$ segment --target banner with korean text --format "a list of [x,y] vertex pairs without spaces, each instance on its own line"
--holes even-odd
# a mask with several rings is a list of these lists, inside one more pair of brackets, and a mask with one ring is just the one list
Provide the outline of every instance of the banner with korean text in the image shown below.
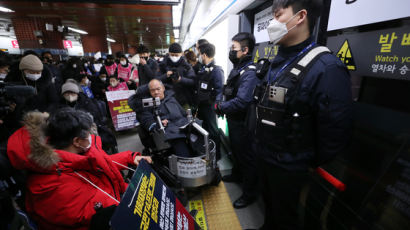
[[147,162],[141,161],[124,195],[111,220],[112,229],[115,230],[141,229],[148,230],[195,230],[200,228],[189,213],[156,173]]
[[114,127],[116,131],[124,130],[134,128],[137,122],[136,117],[136,113],[132,110],[128,104],[128,98],[136,93],[132,90],[127,91],[112,91],[106,92],[106,94],[108,105],[112,119]]

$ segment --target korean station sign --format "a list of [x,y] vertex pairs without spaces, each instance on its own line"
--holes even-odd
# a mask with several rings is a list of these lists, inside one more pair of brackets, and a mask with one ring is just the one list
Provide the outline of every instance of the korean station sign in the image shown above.
[[404,26],[402,27],[368,32],[364,32],[353,34],[344,34],[328,38],[327,46],[344,62],[348,69],[359,75],[366,76],[371,76],[396,79],[410,80],[410,26]]
[[256,43],[268,42],[269,40],[268,31],[267,33],[267,28],[270,22],[273,18],[272,11],[272,7],[265,8],[267,9],[261,11],[254,16],[254,27],[253,34],[255,38]]
[[18,40],[13,40],[11,41],[12,45],[13,48],[17,48],[18,50],[19,46]]
[[72,41],[68,40],[63,40],[64,49],[65,48],[69,49],[67,48],[73,48]]

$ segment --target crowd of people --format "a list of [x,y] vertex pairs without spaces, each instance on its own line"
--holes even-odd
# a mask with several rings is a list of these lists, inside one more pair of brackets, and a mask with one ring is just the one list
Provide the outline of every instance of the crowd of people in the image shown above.
[[[213,106],[215,102],[222,100],[223,70],[214,64],[215,46],[202,39],[202,43],[197,49],[201,58],[193,65],[200,66],[196,72],[186,58],[180,45],[174,42],[169,48],[169,53],[164,57],[159,58],[151,54],[147,46],[142,45],[129,47],[127,56],[121,53],[97,60],[92,57],[72,57],[64,61],[56,61],[54,56],[48,51],[38,54],[33,51],[26,51],[21,57],[13,58],[5,53],[0,54],[1,83],[3,88],[12,87],[16,90],[13,95],[4,94],[1,101],[2,111],[0,119],[2,156],[7,156],[16,173],[24,171],[27,177],[22,179],[25,186],[21,188],[25,197],[16,198],[16,203],[22,209],[28,212],[41,228],[53,229],[71,224],[80,228],[89,226],[97,209],[86,199],[78,198],[70,211],[71,217],[64,220],[59,217],[65,211],[61,210],[52,214],[48,212],[50,205],[55,204],[53,196],[61,195],[68,199],[72,199],[66,189],[77,175],[72,175],[72,171],[93,170],[99,167],[106,171],[113,167],[112,162],[107,165],[101,162],[117,158],[125,164],[137,163],[141,158],[135,153],[117,153],[117,144],[108,110],[106,96],[106,91],[135,90],[139,92],[146,92],[153,97],[160,97],[167,109],[163,121],[171,144],[177,153],[189,156],[189,151],[184,142],[185,134],[179,133],[179,128],[186,119],[186,109],[190,108],[196,111],[205,120],[204,125],[210,129],[212,138],[219,144],[218,130]],[[71,171],[66,179],[71,180],[53,189],[52,195],[37,190],[40,182],[54,186],[55,178],[61,178],[67,171]],[[119,187],[107,192],[119,200],[121,195],[125,190],[117,172],[105,173],[108,178],[120,183]],[[148,111],[144,111],[136,116],[141,119],[142,128],[146,128],[148,132],[153,132],[152,124],[148,122],[155,118]],[[77,168],[71,165],[91,158],[96,159],[97,165],[86,166],[82,165]],[[80,213],[73,211],[81,204],[91,208]],[[70,158],[67,152],[87,156],[85,159]],[[114,203],[100,202],[104,209]],[[93,181],[105,190],[103,181]],[[29,95],[24,93],[30,89],[34,92]],[[212,73],[212,78],[208,79],[206,73]],[[175,109],[168,111],[172,103]],[[195,100],[200,92],[202,97]],[[200,84],[203,88],[195,89]],[[44,196],[51,196],[44,201]],[[46,208],[35,208],[39,205]],[[201,80],[197,81],[197,73]],[[126,156],[118,158],[121,154]]]
[[[236,34],[232,39],[228,57],[234,67],[227,76],[226,84],[223,70],[216,62],[214,45],[203,39],[198,40],[194,48],[184,51],[178,43],[171,44],[167,55],[160,58],[150,53],[149,48],[143,45],[129,47],[128,54],[107,55],[105,59],[71,57],[66,61],[57,64],[51,52],[44,52],[40,55],[32,51],[26,51],[23,56],[14,62],[5,54],[0,54],[0,81],[13,85],[34,87],[33,95],[16,94],[3,100],[0,120],[2,149],[7,152],[12,165],[19,170],[26,170],[28,178],[26,201],[18,203],[43,229],[88,228],[100,210],[117,204],[126,186],[121,177],[119,165],[113,165],[112,160],[125,164],[137,164],[141,159],[152,160],[129,151],[115,154],[116,139],[112,131],[104,92],[122,90],[136,90],[137,94],[160,99],[162,103],[158,115],[146,110],[138,110],[139,102],[133,98],[129,98],[129,105],[135,110],[143,128],[149,134],[162,125],[169,131],[167,139],[181,156],[189,156],[188,150],[184,147],[179,127],[186,122],[186,109],[193,109],[195,117],[203,120],[203,126],[215,142],[217,159],[221,157],[221,147],[217,116],[227,117],[230,147],[233,161],[232,173],[221,178],[226,182],[241,183],[243,194],[232,203],[235,208],[243,208],[255,201],[261,191],[265,207],[265,222],[261,229],[299,229],[304,226],[299,209],[301,192],[308,179],[309,169],[329,161],[347,145],[350,130],[352,104],[349,73],[339,59],[316,44],[312,36],[312,30],[321,11],[321,1],[284,1],[273,1],[273,18],[267,29],[271,42],[279,46],[278,54],[268,67],[260,69],[253,61],[252,54],[255,47],[255,39],[252,34],[244,32]],[[79,175],[85,176],[94,184],[110,194],[109,198],[85,182]],[[155,115],[161,116],[161,125],[156,122]],[[111,180],[115,186],[108,186]]]

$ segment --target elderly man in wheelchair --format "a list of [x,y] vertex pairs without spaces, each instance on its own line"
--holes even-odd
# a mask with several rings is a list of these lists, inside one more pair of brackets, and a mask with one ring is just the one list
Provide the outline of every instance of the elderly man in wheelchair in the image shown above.
[[152,79],[146,88],[140,88],[135,96],[130,98],[129,103],[136,113],[141,125],[140,136],[142,142],[146,149],[144,152],[151,155],[154,162],[159,162],[160,166],[154,169],[161,175],[166,177],[165,181],[171,183],[175,182],[172,176],[181,183],[182,187],[197,187],[208,184],[218,184],[220,180],[220,176],[219,171],[216,166],[215,143],[209,139],[209,133],[200,126],[202,122],[193,118],[189,110],[186,112],[173,96],[173,90],[165,90],[165,87],[160,80]]

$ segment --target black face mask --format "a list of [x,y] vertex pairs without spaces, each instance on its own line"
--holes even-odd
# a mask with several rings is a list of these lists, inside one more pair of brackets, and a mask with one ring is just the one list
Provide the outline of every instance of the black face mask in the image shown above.
[[105,65],[106,64],[108,66],[110,66],[114,64],[114,62],[112,61],[106,61]]
[[239,51],[235,50],[230,50],[229,55],[229,59],[233,64],[237,64],[239,62],[239,58],[237,58],[237,52]]

